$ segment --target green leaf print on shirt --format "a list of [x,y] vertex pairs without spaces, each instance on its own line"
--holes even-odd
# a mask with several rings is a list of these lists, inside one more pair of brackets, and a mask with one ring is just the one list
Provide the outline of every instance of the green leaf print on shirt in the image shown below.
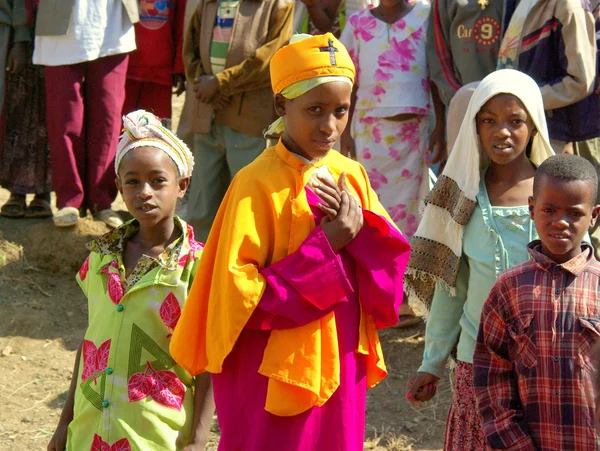
[[[101,411],[103,410],[102,402],[104,401],[106,373],[104,369],[102,372],[96,374],[96,381],[91,377],[86,380],[80,384],[81,392],[90,403],[96,408]],[[100,382],[99,387],[99,392],[94,389],[99,386],[95,383],[99,379]]]
[[147,360],[142,361],[142,350],[145,349],[158,360],[150,362],[152,366],[155,370],[168,369],[174,367],[176,363],[167,351],[163,350],[156,342],[137,325],[133,323],[132,330],[130,348],[128,372],[128,380],[136,373],[144,373],[147,367]]

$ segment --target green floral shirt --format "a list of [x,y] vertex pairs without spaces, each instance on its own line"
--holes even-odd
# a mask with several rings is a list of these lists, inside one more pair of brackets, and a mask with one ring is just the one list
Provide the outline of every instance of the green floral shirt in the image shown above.
[[75,395],[74,418],[69,427],[67,450],[78,451],[119,451],[178,450],[184,447],[190,434],[193,416],[193,402],[192,377],[174,362],[169,353],[170,337],[179,318],[199,261],[202,245],[194,239],[192,228],[176,216],[175,223],[180,235],[157,259],[143,255],[127,278],[122,258],[125,245],[140,229],[135,219],[89,244],[91,252],[76,277],[88,299],[89,323],[84,339],[78,377],[79,381]]

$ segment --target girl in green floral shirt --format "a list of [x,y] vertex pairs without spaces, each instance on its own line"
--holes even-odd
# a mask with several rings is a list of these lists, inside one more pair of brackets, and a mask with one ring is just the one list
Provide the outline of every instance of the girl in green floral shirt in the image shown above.
[[124,117],[124,130],[117,152],[115,166],[119,191],[134,219],[89,244],[91,253],[77,274],[77,280],[88,299],[89,325],[77,354],[73,378],[58,426],[48,446],[48,450],[96,451],[203,450],[208,437],[208,428],[214,411],[211,382],[208,373],[193,378],[173,360],[169,353],[169,342],[191,285],[203,245],[195,240],[192,228],[174,214],[177,203],[188,187],[194,159],[186,145],[163,127],[154,115],[141,110]]

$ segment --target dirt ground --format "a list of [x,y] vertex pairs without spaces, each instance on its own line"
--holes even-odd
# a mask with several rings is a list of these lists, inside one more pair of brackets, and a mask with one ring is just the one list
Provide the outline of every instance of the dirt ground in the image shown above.
[[[88,219],[82,220],[78,226],[66,230],[55,228],[50,220],[11,220],[0,216],[0,450],[45,450],[60,415],[72,373],[75,354],[86,327],[86,302],[73,276],[85,258],[85,242],[107,231],[104,225]],[[404,400],[405,382],[419,365],[423,349],[424,325],[402,330],[390,329],[380,333],[390,375],[379,386],[369,392],[367,408],[367,438],[364,449],[397,451],[404,450],[438,451],[442,448],[444,425],[451,395],[447,377],[443,378],[433,401],[421,409],[415,409]],[[215,450],[218,442],[218,428],[215,420],[208,449]],[[0,190],[0,206],[8,197],[7,190]],[[124,211],[123,204],[118,201],[113,207]],[[178,101],[175,107],[177,112],[180,106]]]

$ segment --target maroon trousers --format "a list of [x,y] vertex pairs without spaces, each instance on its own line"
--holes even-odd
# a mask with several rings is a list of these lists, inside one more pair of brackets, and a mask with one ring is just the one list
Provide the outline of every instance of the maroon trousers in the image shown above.
[[53,187],[57,197],[57,207],[88,208],[94,212],[109,208],[117,193],[115,182],[114,162],[117,143],[121,128],[121,113],[125,96],[125,84],[128,61],[128,54],[120,54],[78,64],[58,66],[47,66],[45,71],[47,106],[47,125],[53,176]]
[[151,112],[160,118],[171,119],[172,109],[172,87],[156,83],[140,81],[131,79],[127,79],[126,84],[126,95],[122,114],[125,115],[136,110],[143,109]]

